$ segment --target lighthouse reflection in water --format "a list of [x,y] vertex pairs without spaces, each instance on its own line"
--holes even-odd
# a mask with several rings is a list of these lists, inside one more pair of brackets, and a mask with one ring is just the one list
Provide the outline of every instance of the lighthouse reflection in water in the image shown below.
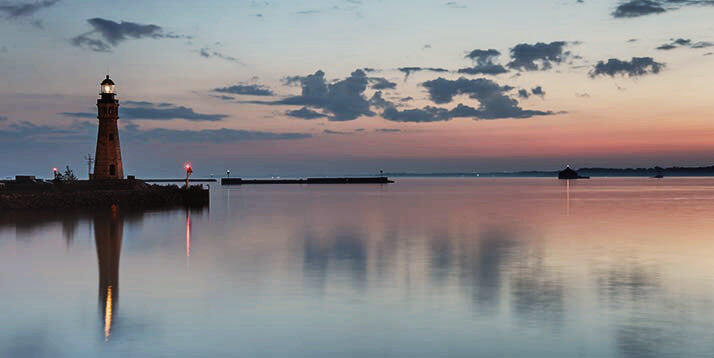
[[[112,206],[111,209],[96,213],[93,219],[94,235],[97,256],[99,285],[98,290],[99,308],[104,340],[109,341],[117,322],[119,302],[119,276],[123,234],[123,224],[125,217],[117,206]],[[187,260],[191,254],[191,209],[185,209],[185,253]]]
[[112,332],[112,325],[118,310],[119,296],[119,267],[121,252],[123,229],[123,222],[117,207],[113,206],[110,214],[100,214],[95,216],[94,221],[94,232],[97,255],[99,282],[99,308],[101,313],[104,333],[104,339],[108,341]]

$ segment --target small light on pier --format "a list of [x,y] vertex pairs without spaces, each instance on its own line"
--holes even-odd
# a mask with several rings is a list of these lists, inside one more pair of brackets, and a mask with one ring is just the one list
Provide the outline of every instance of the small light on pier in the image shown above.
[[184,167],[184,168],[186,172],[186,189],[190,188],[189,187],[189,177],[192,173],[193,172],[191,163],[189,162],[185,162]]

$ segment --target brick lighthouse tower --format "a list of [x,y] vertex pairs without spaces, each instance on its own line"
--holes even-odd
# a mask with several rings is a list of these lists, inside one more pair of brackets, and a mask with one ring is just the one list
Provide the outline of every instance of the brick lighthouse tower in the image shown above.
[[98,113],[98,132],[93,179],[97,180],[110,179],[122,179],[124,178],[117,122],[119,118],[118,113],[119,102],[116,98],[115,85],[108,75],[100,84],[100,97],[97,101]]

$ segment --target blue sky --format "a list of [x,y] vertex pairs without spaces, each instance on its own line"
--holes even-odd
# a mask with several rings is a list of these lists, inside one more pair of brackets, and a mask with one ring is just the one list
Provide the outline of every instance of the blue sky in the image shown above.
[[[0,140],[0,177],[22,173],[44,175],[48,167],[70,165],[83,172],[82,156],[93,151],[94,104],[98,83],[108,72],[117,83],[121,104],[121,137],[127,175],[178,175],[184,160],[192,160],[197,175],[218,174],[229,168],[243,176],[371,173],[379,168],[391,171],[471,171],[553,169],[566,164],[588,166],[711,165],[712,98],[714,6],[705,1],[638,0],[616,1],[291,1],[127,1],[97,2],[43,0],[39,1],[0,1]],[[480,63],[499,67],[501,73],[460,73],[459,69],[479,68]],[[474,50],[496,50],[491,57],[468,56]],[[427,69],[405,76],[404,67]]]

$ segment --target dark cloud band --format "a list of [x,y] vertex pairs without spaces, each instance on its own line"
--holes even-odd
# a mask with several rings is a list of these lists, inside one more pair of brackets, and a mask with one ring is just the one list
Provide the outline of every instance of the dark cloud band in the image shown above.
[[[169,103],[155,103],[143,101],[125,101],[120,108],[120,115],[122,119],[131,120],[163,120],[184,119],[190,121],[221,121],[229,116],[225,114],[207,114],[195,112],[191,107],[179,106]],[[96,118],[97,114],[92,112],[63,112],[62,115],[77,118]]]

